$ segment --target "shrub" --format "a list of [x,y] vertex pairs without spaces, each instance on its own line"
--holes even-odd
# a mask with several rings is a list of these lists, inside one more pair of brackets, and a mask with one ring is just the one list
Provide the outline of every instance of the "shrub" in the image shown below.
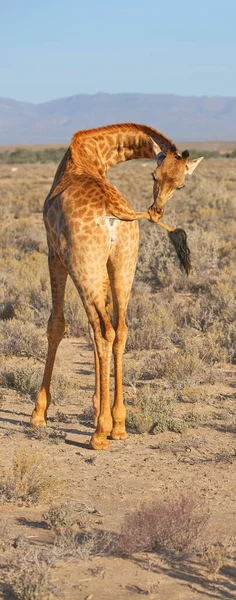
[[66,437],[66,433],[61,430],[60,430],[53,428],[48,427],[46,428],[42,427],[30,428],[27,427],[25,431],[26,436],[31,439],[36,439],[40,441],[47,442],[57,444],[63,443],[65,441]]
[[199,386],[187,386],[177,392],[177,400],[181,402],[191,403],[204,402],[206,400],[207,394],[206,390],[203,387]]
[[[0,384],[2,387],[14,389],[22,395],[28,396],[34,402],[36,399],[42,381],[43,369],[26,365],[21,366],[14,366],[10,368],[4,368],[0,369]],[[74,383],[72,383],[68,377],[61,373],[54,372],[52,379],[52,402],[56,404],[62,404],[64,400],[68,401],[68,397],[72,396],[76,393],[77,387]]]
[[24,323],[16,319],[13,319],[6,322],[0,322],[0,353],[1,353],[7,356],[23,356],[35,358],[40,360],[45,358],[46,352],[46,342],[41,332],[38,331],[32,323]]
[[82,560],[87,560],[93,556],[103,556],[106,554],[112,554],[115,547],[114,537],[110,532],[104,531],[96,531],[80,533],[76,533],[72,527],[67,528],[62,528],[57,534],[55,540],[53,551],[54,555],[58,558],[61,557],[66,558],[71,556],[75,556]]
[[217,543],[210,546],[205,549],[201,556],[203,564],[206,566],[208,571],[212,575],[216,578],[220,570],[224,565],[226,557],[226,549],[222,543]]
[[74,507],[71,502],[64,500],[60,504],[56,506],[52,506],[47,512],[43,514],[43,518],[45,521],[49,529],[53,529],[57,531],[70,528],[74,525],[77,525],[77,520],[75,515],[75,511]]
[[7,388],[14,389],[22,395],[32,395],[35,391],[35,387],[33,383],[33,378],[35,370],[33,367],[26,365],[24,366],[15,366],[11,368],[2,368],[0,371],[0,383],[2,387]]
[[199,352],[199,349],[195,341],[187,340],[184,349],[180,349],[173,355],[168,357],[168,361],[166,367],[165,373],[165,377],[169,380],[174,384],[181,383],[181,385],[186,382],[198,379],[203,376],[204,370],[204,364]]
[[150,350],[155,348],[159,349],[166,345],[167,341],[171,336],[175,326],[175,322],[172,313],[171,305],[163,306],[160,302],[159,296],[152,300],[146,295],[135,295],[131,300],[128,311],[128,318],[129,334],[127,342],[127,350],[134,350],[145,349]]
[[52,475],[49,469],[48,460],[42,460],[42,455],[25,446],[16,451],[12,463],[12,467],[7,470],[2,469],[0,484],[0,495],[3,501],[10,502],[19,502],[23,504],[34,503],[59,491],[60,482]]
[[170,391],[157,386],[143,385],[136,389],[134,400],[131,405],[128,406],[128,412],[126,421],[127,426],[139,433],[150,432],[156,428],[156,430],[163,431],[168,428],[168,420],[170,416],[170,404],[172,397]]
[[49,600],[51,597],[51,591],[52,587],[50,584],[50,563],[45,559],[45,555],[43,551],[33,550],[29,551],[23,556],[11,567],[8,579],[8,592],[13,593],[15,598],[22,600]]
[[9,526],[9,521],[7,520],[1,520],[0,523],[0,553],[8,550],[10,545],[12,544],[13,534]]
[[208,519],[208,514],[199,503],[196,497],[183,496],[178,499],[169,499],[166,501],[154,502],[149,505],[144,505],[138,510],[127,515],[124,520],[121,528],[120,545],[121,550],[126,554],[130,554],[141,551],[151,552],[155,552],[163,554],[174,554],[188,550],[196,546],[198,538]]

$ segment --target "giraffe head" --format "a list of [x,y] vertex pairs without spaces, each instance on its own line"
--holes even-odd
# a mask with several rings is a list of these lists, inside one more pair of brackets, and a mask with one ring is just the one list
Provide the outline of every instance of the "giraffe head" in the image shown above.
[[189,153],[187,150],[183,151],[181,156],[174,147],[168,150],[166,154],[160,151],[156,153],[155,142],[153,142],[153,148],[157,162],[157,166],[152,175],[154,181],[153,192],[154,205],[156,209],[162,211],[164,205],[169,198],[171,198],[174,192],[184,187],[185,175],[187,174],[191,175],[204,157],[196,158],[198,159],[189,160]]

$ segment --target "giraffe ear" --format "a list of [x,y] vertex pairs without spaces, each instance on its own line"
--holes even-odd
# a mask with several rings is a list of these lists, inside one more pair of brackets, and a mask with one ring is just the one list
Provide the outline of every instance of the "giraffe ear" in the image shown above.
[[192,174],[198,165],[204,158],[205,157],[199,157],[199,158],[191,160],[186,163],[185,169],[185,173],[191,175],[193,175]]
[[160,147],[155,141],[152,137],[150,137],[152,144],[153,154],[153,158],[156,159],[158,155],[159,154],[161,153],[161,149]]

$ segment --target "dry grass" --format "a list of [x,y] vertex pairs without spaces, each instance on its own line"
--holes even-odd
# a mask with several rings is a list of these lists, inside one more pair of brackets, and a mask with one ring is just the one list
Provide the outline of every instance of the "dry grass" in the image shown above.
[[32,323],[24,323],[16,319],[10,319],[12,320],[0,322],[0,353],[8,357],[15,356],[25,356],[28,358],[32,357],[40,360],[44,359],[46,355],[46,342],[41,332],[36,329]]
[[[43,369],[41,366],[40,368],[30,365],[24,364],[22,365],[15,365],[0,368],[0,386],[3,388],[7,388],[14,389],[26,399],[28,399],[34,402],[42,381]],[[52,382],[52,402],[55,404],[61,404],[68,401],[68,398],[78,397],[78,392],[77,387],[67,376],[62,373],[54,371]]]
[[12,463],[12,465],[9,469],[1,468],[0,489],[0,496],[3,502],[14,502],[23,504],[36,503],[43,499],[51,497],[52,495],[59,494],[63,486],[61,481],[52,474],[52,465],[48,463],[48,459],[42,457],[41,452],[32,451],[31,446],[23,446],[15,452]]
[[211,545],[206,548],[202,554],[201,558],[203,563],[206,567],[210,575],[212,575],[216,579],[219,572],[224,565],[226,560],[226,556],[227,554],[226,549],[224,545],[220,543],[216,543]]
[[15,564],[11,564],[10,572],[8,576],[7,591],[10,595],[19,600],[48,600],[52,597],[51,595],[52,587],[50,583],[50,571],[51,565],[45,558],[44,551],[34,550],[30,550],[20,557]]

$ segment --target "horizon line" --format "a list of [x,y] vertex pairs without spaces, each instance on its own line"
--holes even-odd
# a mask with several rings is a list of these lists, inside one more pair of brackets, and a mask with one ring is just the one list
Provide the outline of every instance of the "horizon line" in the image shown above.
[[12,101],[18,103],[28,104],[36,106],[53,102],[60,100],[68,100],[74,98],[78,96],[88,96],[92,97],[99,96],[120,96],[124,95],[141,96],[158,96],[162,97],[165,96],[181,98],[186,98],[209,99],[236,99],[236,95],[232,96],[224,95],[209,95],[203,94],[199,95],[191,94],[180,94],[172,92],[167,93],[163,92],[159,93],[155,92],[110,92],[101,91],[92,93],[81,92],[77,93],[67,96],[62,96],[43,101],[35,102],[27,100],[23,100],[17,99],[7,96],[0,96],[0,100]]

